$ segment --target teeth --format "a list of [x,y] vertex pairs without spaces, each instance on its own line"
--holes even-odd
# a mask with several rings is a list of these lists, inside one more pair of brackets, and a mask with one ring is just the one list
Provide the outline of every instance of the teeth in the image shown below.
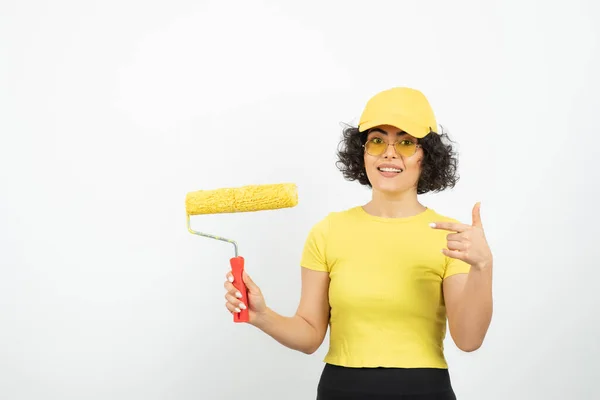
[[387,172],[402,172],[402,170],[401,169],[389,168],[379,168],[380,171]]

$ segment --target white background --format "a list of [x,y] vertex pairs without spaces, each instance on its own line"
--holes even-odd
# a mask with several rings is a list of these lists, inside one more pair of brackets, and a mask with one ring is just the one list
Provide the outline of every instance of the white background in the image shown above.
[[237,239],[249,271],[264,292],[269,306],[287,316],[295,311],[299,297],[301,250],[310,227],[329,212],[368,202],[371,193],[357,183],[345,182],[333,163],[343,123],[355,123],[370,95],[393,86],[412,86],[423,91],[459,146],[461,179],[454,191],[421,197],[426,206],[469,223],[474,202],[482,201],[483,223],[495,256],[495,314],[485,345],[475,353],[460,353],[448,338],[445,346],[458,399],[597,399],[599,373],[598,226],[598,166],[599,52],[598,3],[591,1],[389,1],[285,2],[277,1],[1,1],[0,8],[0,399],[313,399],[328,341],[312,357],[289,350],[251,326],[234,324],[224,306],[223,282],[233,247],[187,233],[183,200],[189,191],[263,183],[296,182],[301,195],[297,208],[258,213],[194,217],[193,228]]

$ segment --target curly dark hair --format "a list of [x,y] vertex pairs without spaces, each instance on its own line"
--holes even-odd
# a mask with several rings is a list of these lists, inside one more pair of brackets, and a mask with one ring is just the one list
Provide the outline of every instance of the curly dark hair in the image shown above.
[[[459,179],[457,169],[458,163],[457,154],[453,147],[447,133],[442,129],[442,134],[432,133],[418,140],[422,147],[424,156],[421,165],[421,173],[417,186],[417,193],[422,194],[430,192],[439,192],[455,186]],[[365,186],[372,187],[367,176],[364,163],[364,146],[369,131],[361,132],[357,127],[347,126],[343,131],[342,139],[339,144],[336,165],[343,174],[344,178],[350,181],[356,181]]]

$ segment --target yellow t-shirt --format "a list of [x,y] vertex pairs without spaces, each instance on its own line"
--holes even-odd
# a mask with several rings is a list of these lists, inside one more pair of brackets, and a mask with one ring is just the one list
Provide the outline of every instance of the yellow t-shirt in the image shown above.
[[329,297],[330,307],[330,347],[324,361],[331,364],[352,367],[422,367],[447,368],[443,345],[446,332],[446,312],[441,284],[444,278],[457,273],[467,273],[470,268],[469,264],[445,256],[440,250],[446,246],[447,231],[432,229],[428,224],[437,221],[456,221],[429,209],[415,216],[404,218],[387,218],[372,216],[359,206],[344,211],[331,213],[313,226],[306,241],[301,260],[301,266],[313,270],[328,272],[330,277]]

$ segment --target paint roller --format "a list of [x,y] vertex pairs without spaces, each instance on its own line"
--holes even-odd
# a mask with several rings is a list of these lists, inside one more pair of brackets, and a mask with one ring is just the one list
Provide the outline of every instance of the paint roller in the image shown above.
[[[234,256],[230,260],[231,269],[234,277],[233,285],[242,293],[242,301],[248,306],[247,290],[242,277],[244,269],[244,258],[238,255],[238,244],[233,240],[210,234],[196,231],[191,228],[191,216],[206,214],[233,213],[271,210],[294,207],[298,204],[298,197],[297,186],[291,183],[251,185],[233,188],[224,188],[212,190],[200,190],[187,193],[185,200],[188,231],[193,234],[230,243],[234,245]],[[234,322],[249,322],[249,307],[234,314]]]

